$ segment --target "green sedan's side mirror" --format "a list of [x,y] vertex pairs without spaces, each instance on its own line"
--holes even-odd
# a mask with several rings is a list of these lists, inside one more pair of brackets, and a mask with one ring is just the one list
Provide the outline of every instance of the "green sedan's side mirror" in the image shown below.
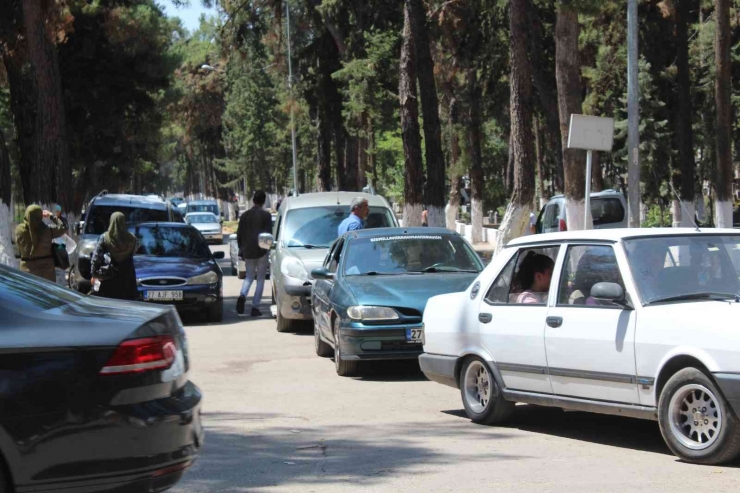
[[327,269],[327,268],[322,266],[314,269],[311,272],[311,276],[313,279],[320,280],[320,279],[329,280],[334,278],[334,274]]

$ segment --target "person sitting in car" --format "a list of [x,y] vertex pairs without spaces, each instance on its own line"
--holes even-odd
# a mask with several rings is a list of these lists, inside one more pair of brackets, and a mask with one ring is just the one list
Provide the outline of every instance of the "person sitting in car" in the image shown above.
[[554,261],[546,255],[540,254],[530,250],[525,257],[520,266],[517,274],[516,285],[521,286],[524,290],[515,295],[515,303],[520,304],[542,304],[546,302],[552,276],[554,265]]

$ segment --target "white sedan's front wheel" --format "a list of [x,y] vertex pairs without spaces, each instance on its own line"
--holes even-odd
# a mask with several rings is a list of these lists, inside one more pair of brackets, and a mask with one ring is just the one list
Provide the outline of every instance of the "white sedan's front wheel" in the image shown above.
[[501,423],[508,419],[513,411],[515,403],[504,400],[489,367],[485,361],[475,355],[467,359],[463,366],[460,376],[460,390],[466,414],[475,423],[491,425]]
[[706,374],[695,368],[686,368],[673,375],[667,382],[660,395],[658,411],[660,429],[666,443],[674,454],[686,461],[702,464],[718,464],[730,461],[740,454],[740,437],[737,420],[714,383]]

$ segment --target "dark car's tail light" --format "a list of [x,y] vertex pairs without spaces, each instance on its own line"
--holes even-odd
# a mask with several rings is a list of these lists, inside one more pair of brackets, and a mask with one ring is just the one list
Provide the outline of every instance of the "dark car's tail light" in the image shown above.
[[138,373],[155,370],[161,370],[169,368],[175,360],[177,352],[177,347],[173,336],[167,335],[150,338],[145,338],[128,340],[121,343],[107,363],[100,371],[100,375],[113,375]]
[[567,225],[565,221],[566,220],[560,219],[559,224],[559,231],[567,231]]

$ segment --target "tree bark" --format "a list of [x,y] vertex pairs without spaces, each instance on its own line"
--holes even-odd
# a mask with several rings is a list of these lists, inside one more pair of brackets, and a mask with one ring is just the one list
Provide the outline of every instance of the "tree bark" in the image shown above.
[[445,205],[445,166],[441,138],[441,128],[439,116],[439,104],[434,75],[434,63],[431,56],[425,8],[421,0],[407,0],[407,4],[411,14],[411,36],[414,41],[416,66],[420,97],[423,115],[423,124],[427,175],[426,186],[426,200],[428,208],[428,223],[430,227],[445,227],[444,211]]
[[535,188],[534,155],[534,140],[532,130],[533,100],[531,79],[532,75],[531,61],[528,53],[530,44],[529,13],[532,6],[529,0],[510,0],[510,58],[511,70],[510,79],[511,151],[514,161],[514,183],[512,195],[497,236],[497,251],[500,251],[509,240],[523,235],[528,224],[530,215],[533,211],[533,203]]
[[483,241],[483,220],[484,180],[482,164],[481,133],[481,117],[480,86],[477,75],[477,70],[474,66],[467,69],[466,77],[468,105],[468,149],[470,156],[471,200],[471,242],[475,244]]
[[446,227],[451,230],[456,231],[456,221],[459,210],[461,197],[460,192],[461,185],[460,166],[461,149],[459,135],[460,113],[458,99],[454,93],[454,89],[450,87],[449,92],[450,157],[450,190],[448,203],[445,210],[446,220]]
[[[580,60],[578,44],[579,32],[578,13],[572,6],[561,0],[558,8],[555,37],[556,45],[556,75],[561,136],[563,150],[564,190],[566,205],[566,222],[569,230],[582,229],[586,215],[590,218],[590,211],[585,211],[585,152],[580,150],[567,149],[568,133],[571,115],[582,113],[582,86],[580,76]],[[592,219],[587,221],[592,228]]]
[[345,155],[345,186],[344,190],[349,191],[358,191],[358,158],[359,138],[353,135],[346,134]]
[[4,136],[0,128],[0,265],[4,265],[12,267],[17,267],[12,244],[12,212],[11,208],[12,186],[11,179],[10,160]]
[[602,169],[601,164],[601,152],[593,152],[592,159],[592,175],[591,177],[592,181],[591,192],[599,192],[604,190],[604,185]]
[[730,24],[730,0],[715,0],[715,12],[717,20],[716,39],[716,54],[715,54],[717,77],[715,84],[717,172],[717,179],[715,185],[717,196],[716,219],[716,228],[732,228],[733,224],[732,212],[733,208],[732,192],[733,174],[731,139],[732,120],[731,91],[731,68],[730,50],[732,42]]
[[409,0],[405,2],[404,15],[403,41],[401,49],[399,83],[400,112],[405,163],[405,175],[404,195],[405,201],[403,217],[404,227],[421,226],[423,169],[420,139],[416,87],[415,51],[411,28],[412,16],[410,9]]
[[317,156],[317,164],[318,178],[317,183],[318,187],[318,191],[323,192],[331,190],[331,130],[325,108],[323,102],[319,102],[319,108],[317,114],[318,123]]
[[693,116],[689,61],[688,20],[690,13],[689,0],[677,0],[675,13],[676,25],[676,40],[677,90],[678,94],[677,109],[677,143],[681,174],[679,188],[682,200],[686,202],[693,202],[695,193],[695,159],[694,155],[692,122]]
[[537,168],[537,182],[539,197],[539,201],[534,204],[535,210],[539,210],[547,200],[547,195],[544,186],[544,179],[543,175],[544,171],[542,145],[542,137],[539,122],[539,118],[535,115],[533,119],[533,127],[535,139],[536,162]]

